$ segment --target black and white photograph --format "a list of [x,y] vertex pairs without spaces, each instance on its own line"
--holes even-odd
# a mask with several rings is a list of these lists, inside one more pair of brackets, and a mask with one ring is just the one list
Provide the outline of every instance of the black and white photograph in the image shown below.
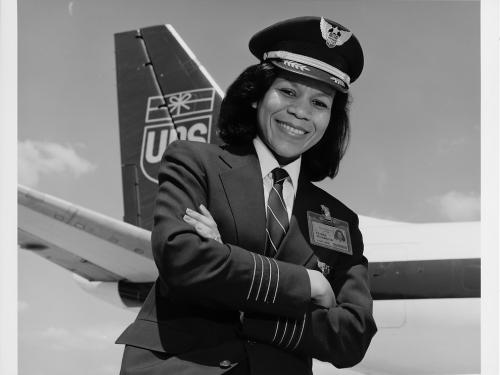
[[[491,313],[484,309],[484,260],[490,259],[489,274],[498,284],[498,255],[485,255],[485,216],[499,218],[497,213],[485,215],[485,135],[483,2],[450,0],[267,1],[187,0],[17,0],[17,301],[17,371],[18,375],[301,374],[327,375],[478,374],[485,372],[484,316],[498,313],[498,285],[495,290]],[[491,326],[494,345],[498,343],[498,322]]]

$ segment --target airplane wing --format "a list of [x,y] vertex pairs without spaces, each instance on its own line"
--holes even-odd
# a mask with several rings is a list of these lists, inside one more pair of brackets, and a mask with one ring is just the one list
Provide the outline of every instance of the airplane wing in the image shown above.
[[19,184],[18,189],[18,242],[20,247],[36,254],[90,281],[118,282],[122,280],[133,283],[144,283],[153,282],[158,275],[152,256],[150,244],[150,231],[123,222],[26,187]]

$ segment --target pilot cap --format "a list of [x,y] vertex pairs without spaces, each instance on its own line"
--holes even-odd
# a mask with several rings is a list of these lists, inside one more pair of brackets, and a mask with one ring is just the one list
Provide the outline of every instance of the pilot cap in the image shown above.
[[364,63],[364,59],[361,45],[352,32],[345,27],[331,20],[321,17],[299,17],[276,23],[256,33],[249,42],[249,48],[253,55],[262,61],[268,60],[279,68],[327,83],[342,92],[348,92],[350,85],[360,76]]

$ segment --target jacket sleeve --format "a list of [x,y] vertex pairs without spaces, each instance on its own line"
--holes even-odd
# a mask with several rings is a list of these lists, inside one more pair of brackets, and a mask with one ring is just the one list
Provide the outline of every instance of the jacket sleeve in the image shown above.
[[152,233],[152,247],[154,259],[158,269],[160,281],[177,293],[195,301],[200,300],[207,300],[230,309],[264,313],[299,318],[307,311],[310,299],[310,282],[305,267],[275,260],[231,244],[222,244],[211,239],[204,239],[188,224],[183,221],[186,208],[197,210],[201,203],[207,206],[207,196],[208,192],[206,162],[191,144],[184,142],[173,142],[167,149],[159,169],[159,190],[155,207],[154,226]]
[[369,290],[367,260],[362,254],[363,250],[361,234],[358,228],[358,220],[356,215],[352,233],[353,241],[357,246],[352,257],[348,261],[338,264],[328,278],[336,295],[337,305],[329,309],[312,306],[301,318],[294,319],[251,313],[245,315],[242,326],[242,331],[245,336],[252,339],[269,343],[284,349],[306,354],[322,361],[329,362],[340,368],[353,366],[361,361],[377,329],[372,314],[372,298]]

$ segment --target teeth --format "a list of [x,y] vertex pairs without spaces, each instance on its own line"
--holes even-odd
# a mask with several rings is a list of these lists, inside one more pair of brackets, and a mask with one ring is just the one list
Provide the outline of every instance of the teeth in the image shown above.
[[285,123],[278,121],[279,125],[283,127],[284,129],[293,134],[297,135],[301,135],[305,134],[305,131],[295,128],[290,126]]

